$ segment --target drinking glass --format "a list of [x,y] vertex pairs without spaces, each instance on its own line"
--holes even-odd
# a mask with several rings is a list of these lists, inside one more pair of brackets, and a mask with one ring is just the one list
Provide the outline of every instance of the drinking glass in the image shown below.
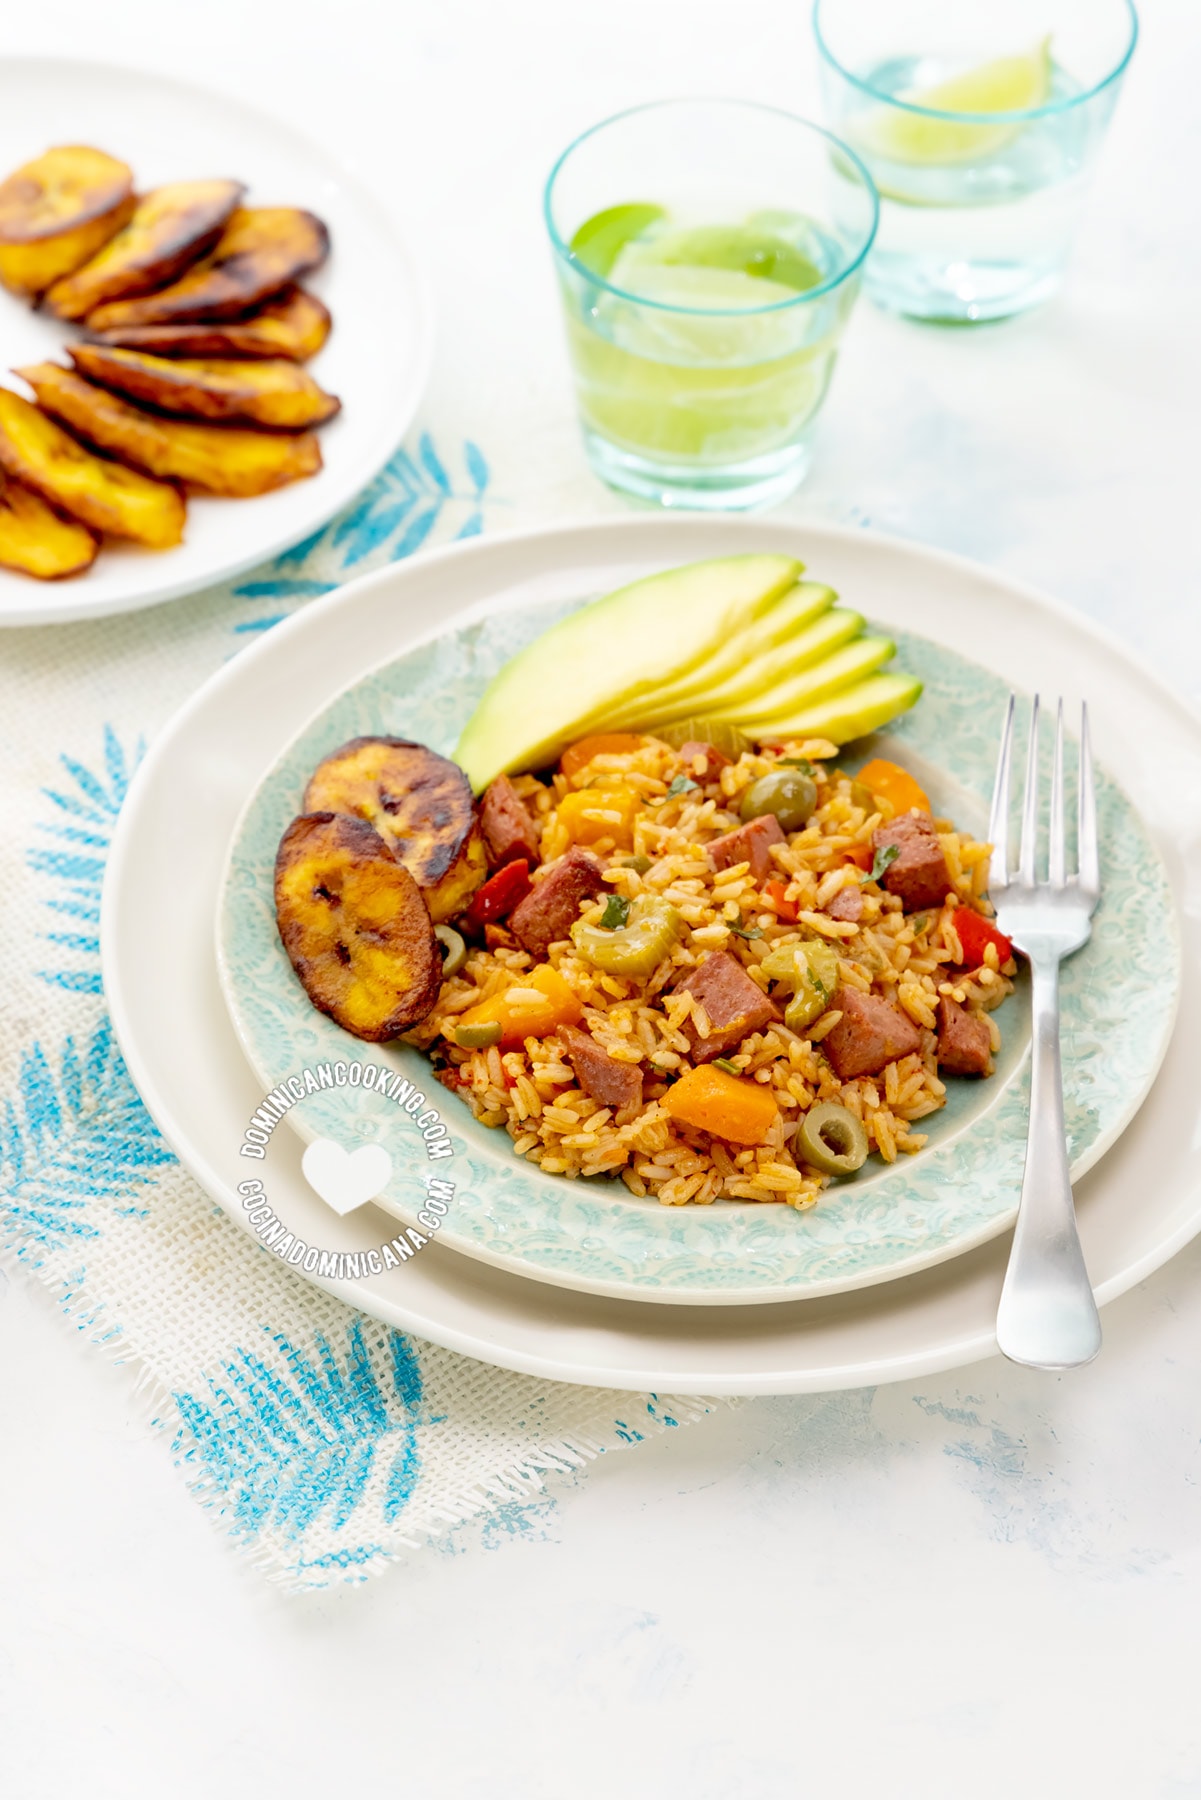
[[733,100],[675,100],[635,108],[585,131],[557,160],[545,190],[545,215],[561,287],[569,350],[587,454],[596,473],[612,487],[665,505],[709,509],[748,508],[773,503],[798,486],[809,464],[814,422],[826,393],[877,222],[877,197],[861,160],[821,128],[780,110]]
[[886,308],[917,318],[960,323],[999,319],[1035,306],[1057,289],[1068,256],[1088,181],[1137,39],[1137,17],[1131,0],[1006,0],[1004,5],[926,0],[815,0],[813,15],[827,118],[867,162],[881,197],[881,225],[864,277],[867,295]]

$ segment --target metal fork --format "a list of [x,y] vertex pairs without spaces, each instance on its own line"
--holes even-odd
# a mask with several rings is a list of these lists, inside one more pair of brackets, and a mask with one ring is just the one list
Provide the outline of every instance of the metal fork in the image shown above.
[[1067,1153],[1060,1060],[1059,971],[1061,961],[1087,943],[1100,890],[1094,782],[1086,704],[1081,708],[1075,874],[1066,874],[1063,702],[1058,703],[1048,822],[1047,876],[1039,880],[1039,697],[1035,695],[1031,712],[1018,864],[1011,873],[1009,853],[1009,811],[1015,696],[1010,694],[997,767],[990,823],[990,888],[999,927],[1031,961],[1033,1041],[1029,1129],[1019,1211],[997,1317],[997,1344],[1010,1360],[1042,1369],[1065,1369],[1090,1362],[1101,1346],[1100,1322],[1077,1233]]

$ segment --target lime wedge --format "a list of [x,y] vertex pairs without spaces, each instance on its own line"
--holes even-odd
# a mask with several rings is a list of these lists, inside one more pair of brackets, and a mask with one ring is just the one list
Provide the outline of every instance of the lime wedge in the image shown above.
[[[881,106],[863,117],[853,135],[869,153],[899,163],[915,165],[948,165],[969,162],[991,154],[1013,139],[1023,129],[1021,121],[1008,120],[994,125],[943,118]],[[1046,103],[1052,79],[1049,36],[1029,55],[998,59],[931,88],[902,90],[897,99],[933,112],[983,115],[1029,111]]]
[[665,216],[663,207],[650,203],[624,203],[596,213],[577,228],[570,244],[571,253],[593,273],[603,278],[609,275],[618,256],[625,247]]
[[771,231],[754,229],[748,226],[713,226],[682,231],[662,240],[658,248],[657,261],[666,266],[735,271],[750,278],[769,281],[797,292],[802,292],[821,284],[821,271],[785,238]]

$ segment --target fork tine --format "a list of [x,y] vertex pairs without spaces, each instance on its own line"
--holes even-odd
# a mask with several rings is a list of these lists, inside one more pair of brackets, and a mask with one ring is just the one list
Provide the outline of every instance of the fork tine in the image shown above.
[[1096,898],[1100,887],[1095,790],[1087,703],[1082,703],[1079,747],[1079,812],[1077,838],[1078,884],[1083,893]]
[[989,840],[993,846],[990,862],[990,887],[997,891],[1007,885],[1009,877],[1009,812],[1012,742],[1015,701],[1015,696],[1011,691],[1006,710],[996,770],[989,824]]
[[1026,776],[1023,805],[1018,875],[1023,884],[1033,887],[1036,877],[1038,842],[1039,730],[1040,697],[1036,692],[1033,698],[1029,729]]
[[1051,886],[1063,888],[1065,881],[1064,761],[1064,711],[1061,696],[1057,708],[1050,807],[1048,862],[1048,878]]

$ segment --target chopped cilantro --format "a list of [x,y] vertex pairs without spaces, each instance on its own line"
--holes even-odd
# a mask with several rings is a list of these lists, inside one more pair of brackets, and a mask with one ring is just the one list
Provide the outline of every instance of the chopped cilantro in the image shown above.
[[687,792],[697,790],[699,784],[688,776],[682,774],[676,776],[669,785],[665,796],[666,800],[675,799]]
[[924,913],[917,916],[912,922],[912,928],[915,936],[919,936],[927,927],[929,923],[929,915]]
[[807,758],[782,758],[777,766],[798,768],[804,774],[811,776],[815,773],[813,765]]
[[631,904],[629,898],[611,893],[607,898],[603,914],[599,922],[601,928],[612,931],[624,927],[627,923]]
[[729,925],[728,930],[744,939],[751,940],[758,939],[763,936],[762,930],[756,926],[746,927],[740,923]]
[[871,870],[860,878],[862,882],[879,881],[900,855],[900,847],[894,843],[879,848],[876,852]]
[[731,1060],[719,1057],[714,1059],[714,1066],[722,1069],[733,1076],[740,1076],[742,1072]]

